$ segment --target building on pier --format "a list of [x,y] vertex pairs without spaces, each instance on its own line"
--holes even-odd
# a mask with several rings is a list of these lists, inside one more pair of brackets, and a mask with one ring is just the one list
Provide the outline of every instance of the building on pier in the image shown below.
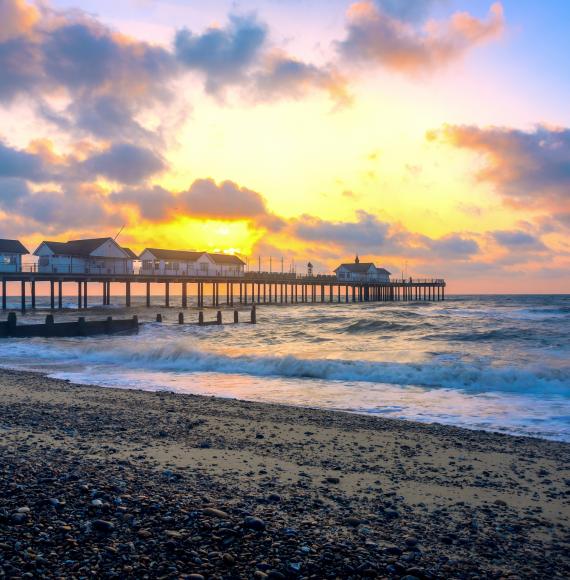
[[344,282],[358,282],[381,283],[389,283],[391,273],[383,268],[377,268],[374,263],[361,263],[357,254],[354,263],[344,263],[337,267],[334,271],[338,280]]
[[199,276],[219,276],[240,277],[244,275],[245,263],[237,256],[225,254],[213,254],[205,252],[194,251],[147,248],[138,256],[142,263],[141,274],[146,275]]
[[136,255],[127,248],[123,248],[112,238],[96,238],[63,242],[43,241],[33,254],[39,258],[37,268],[38,273],[106,274],[133,274]]
[[0,239],[0,272],[17,272],[21,271],[22,263],[22,256],[30,253],[19,240]]

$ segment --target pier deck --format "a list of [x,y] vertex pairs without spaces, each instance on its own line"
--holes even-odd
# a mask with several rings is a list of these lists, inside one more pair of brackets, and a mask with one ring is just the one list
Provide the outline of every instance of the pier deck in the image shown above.
[[189,289],[194,289],[198,307],[219,306],[225,302],[229,306],[236,304],[286,304],[413,301],[436,301],[445,300],[446,281],[442,279],[421,279],[393,280],[389,283],[342,281],[333,276],[301,276],[290,274],[251,273],[238,277],[214,276],[177,276],[142,274],[60,273],[30,271],[0,273],[2,311],[7,309],[8,283],[17,283],[19,288],[20,310],[24,311],[29,307],[36,308],[36,283],[49,282],[50,292],[50,307],[54,310],[63,308],[63,283],[73,283],[77,285],[77,308],[88,308],[89,284],[102,284],[102,305],[111,305],[111,283],[124,285],[125,307],[131,307],[131,291],[133,283],[146,285],[146,306],[151,307],[151,284],[164,284],[164,306],[169,307],[172,284],[181,286],[182,308],[188,308]]

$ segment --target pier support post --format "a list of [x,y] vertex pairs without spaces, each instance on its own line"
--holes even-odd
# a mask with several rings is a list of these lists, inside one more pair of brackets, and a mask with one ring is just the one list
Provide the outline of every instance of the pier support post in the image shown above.
[[6,311],[7,307],[7,283],[5,279],[2,279],[2,310]]
[[239,303],[242,304],[243,302],[243,285],[240,281],[239,286]]
[[127,295],[125,296],[126,300],[126,306],[128,309],[131,305],[131,284],[128,280],[126,283],[125,294]]
[[77,299],[78,307],[77,305],[78,310],[82,310],[82,283],[80,280],[77,284]]
[[150,308],[151,304],[151,286],[150,282],[146,282],[146,307],[149,308]]
[[25,282],[23,279],[21,282],[21,312],[24,313],[26,309],[26,293]]
[[36,308],[36,287],[35,280],[31,280],[31,308],[34,309]]
[[446,300],[445,299],[445,286],[442,286],[442,301]]
[[58,309],[61,310],[63,309],[63,295],[62,297],[63,291],[63,284],[61,279],[59,280],[58,281]]
[[83,305],[84,309],[87,309],[88,305],[88,285],[87,281],[84,281],[83,286]]
[[184,282],[182,284],[182,308],[185,309],[187,308],[187,284],[188,283]]
[[169,308],[170,304],[170,284],[169,282],[165,282],[165,307],[168,308]]

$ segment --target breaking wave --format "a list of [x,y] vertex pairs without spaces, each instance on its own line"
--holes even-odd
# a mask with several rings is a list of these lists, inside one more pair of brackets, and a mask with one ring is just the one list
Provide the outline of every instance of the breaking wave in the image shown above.
[[[570,397],[570,376],[567,369],[536,365],[524,367],[500,367],[474,363],[429,361],[420,363],[376,362],[359,360],[319,359],[308,359],[295,356],[258,356],[246,355],[232,356],[220,353],[196,349],[183,340],[171,341],[163,344],[135,339],[131,342],[111,343],[105,341],[75,342],[69,341],[67,349],[53,349],[46,343],[39,345],[36,341],[33,356],[36,360],[40,358],[53,363],[62,362],[86,365],[115,365],[143,371],[163,371],[181,373],[210,373],[303,379],[316,379],[332,381],[379,383],[430,388],[451,388],[473,393],[499,392],[532,395],[550,394]],[[25,352],[33,345],[29,342],[19,344],[24,349],[18,355],[25,357],[33,354]]]

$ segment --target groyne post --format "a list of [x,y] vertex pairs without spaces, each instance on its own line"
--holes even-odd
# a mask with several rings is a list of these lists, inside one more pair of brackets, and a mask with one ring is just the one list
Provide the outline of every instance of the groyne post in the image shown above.
[[8,327],[8,333],[9,335],[13,335],[17,322],[17,317],[15,312],[10,312],[8,315],[7,321]]
[[219,309],[217,312],[217,314],[216,321],[218,325],[221,325],[222,323],[222,313]]
[[181,311],[178,316],[178,322],[180,325],[184,324],[184,315]]
[[157,313],[156,318],[156,322],[161,323],[163,322],[162,314],[161,313]]
[[199,325],[203,325],[204,323],[204,315],[203,311],[200,311],[199,314],[198,319],[198,323]]
[[234,324],[238,324],[239,322],[239,315],[238,310],[234,310]]
[[256,309],[255,305],[253,305],[251,311],[251,324],[256,324]]

